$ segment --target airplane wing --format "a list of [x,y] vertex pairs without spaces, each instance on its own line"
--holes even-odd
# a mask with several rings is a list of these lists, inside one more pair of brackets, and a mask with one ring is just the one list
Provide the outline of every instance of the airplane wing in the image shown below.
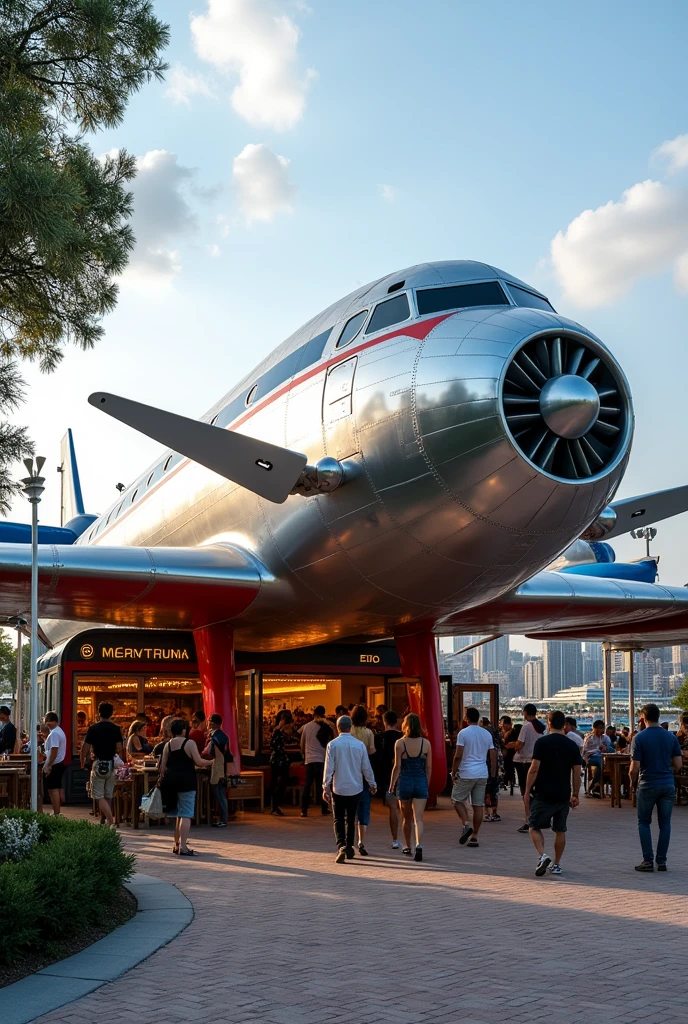
[[651,646],[688,642],[688,588],[553,572],[541,572],[525,583],[495,601],[449,616],[440,622],[436,631],[444,635],[469,634],[524,634],[537,639],[554,639],[607,640],[620,644],[628,643]]
[[[116,547],[80,545],[61,546],[44,544],[38,546],[39,580],[39,618],[108,623],[124,626],[195,629],[216,622],[230,621],[249,607],[270,575],[254,556],[240,548],[228,545],[212,545],[193,548],[174,547]],[[30,580],[31,548],[24,544],[0,544],[0,616],[30,618]]]

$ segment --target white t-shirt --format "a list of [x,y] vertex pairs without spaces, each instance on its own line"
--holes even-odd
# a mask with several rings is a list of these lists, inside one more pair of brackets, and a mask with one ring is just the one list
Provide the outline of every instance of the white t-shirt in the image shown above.
[[66,736],[61,727],[57,726],[49,732],[44,744],[46,756],[49,757],[51,749],[56,748],[57,752],[53,762],[55,764],[63,762],[66,756]]
[[[324,763],[326,751],[326,747],[323,747],[317,738],[318,733],[323,724],[331,725],[323,721],[318,721],[312,720],[304,725],[301,730],[301,735],[304,740],[304,760],[306,764],[313,763]],[[334,732],[331,732],[331,737],[334,738]]]
[[580,735],[574,731],[566,733],[567,737],[575,743],[578,747],[581,752],[582,750],[584,741]]
[[536,742],[540,737],[545,735],[547,731],[538,732],[533,725],[531,721],[526,721],[523,725],[517,740],[524,744],[520,750],[517,750],[514,756],[514,762],[527,763],[531,762],[533,758],[533,749]]
[[488,778],[489,774],[487,764],[488,753],[494,746],[492,735],[488,730],[477,725],[470,725],[460,731],[457,737],[457,747],[463,747],[463,753],[458,771],[460,779]]

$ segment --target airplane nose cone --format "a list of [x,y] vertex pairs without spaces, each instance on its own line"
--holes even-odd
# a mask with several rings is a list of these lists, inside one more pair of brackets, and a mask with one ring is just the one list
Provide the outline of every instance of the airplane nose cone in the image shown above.
[[548,427],[558,436],[567,439],[576,439],[585,435],[597,420],[600,409],[600,399],[596,388],[585,378],[572,374],[563,374],[549,379],[542,388],[539,399],[541,414]]

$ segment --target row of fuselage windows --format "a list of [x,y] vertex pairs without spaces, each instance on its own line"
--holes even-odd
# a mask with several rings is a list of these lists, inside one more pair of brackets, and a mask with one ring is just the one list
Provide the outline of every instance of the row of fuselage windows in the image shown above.
[[[276,363],[232,400],[210,421],[211,425],[225,428],[242,414],[244,410],[319,361],[334,328],[330,327]],[[426,288],[415,291],[419,316],[457,309],[481,306],[509,306],[510,302],[498,281],[471,284]],[[335,346],[340,351],[363,333],[369,336],[410,319],[411,311],[407,292],[403,292],[378,303],[369,318],[370,307],[358,311],[345,322]],[[87,539],[93,538],[115,520],[159,479],[183,460],[184,456],[171,452],[146,478],[137,482],[116,507],[93,527]],[[555,312],[547,299],[509,283],[509,290],[516,305],[542,309]]]

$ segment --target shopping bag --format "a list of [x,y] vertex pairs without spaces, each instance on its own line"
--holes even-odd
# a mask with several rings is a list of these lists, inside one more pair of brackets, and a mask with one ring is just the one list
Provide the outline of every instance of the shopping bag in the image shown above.
[[160,818],[164,816],[162,797],[159,788],[156,787],[150,790],[148,794],[143,796],[141,801],[140,810],[151,818]]

